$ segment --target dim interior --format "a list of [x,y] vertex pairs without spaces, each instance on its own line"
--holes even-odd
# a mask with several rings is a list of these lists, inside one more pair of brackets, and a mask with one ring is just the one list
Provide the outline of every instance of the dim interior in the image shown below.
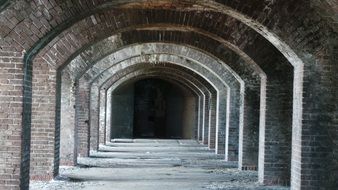
[[183,87],[168,81],[154,78],[149,78],[131,82],[120,87],[113,91],[112,100],[112,113],[111,134],[112,138],[151,138],[174,139],[191,139],[195,136],[194,134],[193,127],[196,123],[195,118],[196,102],[196,98],[190,93],[185,90],[182,90]]

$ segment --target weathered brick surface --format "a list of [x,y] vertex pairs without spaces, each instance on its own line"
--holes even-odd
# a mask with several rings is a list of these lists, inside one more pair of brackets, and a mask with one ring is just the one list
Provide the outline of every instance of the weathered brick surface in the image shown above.
[[90,150],[92,150],[97,151],[99,147],[99,101],[98,103],[99,97],[99,90],[97,86],[91,83],[89,87],[88,97],[89,99],[89,103],[88,107],[89,113],[89,117],[90,139],[89,137]]
[[[208,137],[208,147],[211,149],[215,149],[216,145],[216,141],[217,135],[216,137],[217,119],[216,115],[217,109],[217,96],[219,96],[216,91],[216,93],[212,94],[209,99],[207,114],[209,115],[208,128],[207,127],[208,133],[207,131]],[[225,98],[227,97],[223,97],[221,98]]]
[[77,145],[78,145],[77,149],[78,156],[83,157],[89,156],[89,137],[90,133],[89,124],[89,107],[88,109],[89,103],[89,84],[87,84],[85,80],[81,81],[77,81],[76,99],[76,128],[77,128],[76,132],[75,132],[78,138],[77,141]]
[[[0,50],[0,124],[0,189],[17,189],[20,183],[20,170],[22,158],[27,159],[29,158],[28,151],[24,151],[21,146],[22,142],[21,136],[23,132],[21,127],[22,123],[22,111],[23,99],[22,90],[23,76],[22,72],[23,68],[22,59],[23,61],[23,55],[21,52],[5,51]],[[24,168],[25,172],[21,172],[22,173],[28,172],[28,168]],[[25,166],[29,165],[26,161]]]
[[[259,126],[260,104],[260,83],[256,84],[251,84],[253,85],[246,84],[245,94],[244,107],[244,120],[242,136],[239,142],[241,147],[242,142],[242,151],[240,148],[239,153],[243,155],[239,155],[239,168],[246,170],[257,170],[258,166],[258,158],[259,136]],[[241,131],[240,134],[241,136]]]
[[[337,17],[334,15],[337,9],[337,3],[329,0],[317,1],[300,0],[296,1],[261,1],[257,0],[249,1],[241,0],[231,1],[182,1],[173,3],[172,1],[150,1],[145,4],[140,3],[131,5],[126,2],[116,1],[93,1],[89,0],[77,1],[65,0],[33,1],[11,1],[8,6],[0,7],[1,14],[0,21],[0,42],[1,50],[9,53],[27,51],[27,60],[25,70],[9,72],[8,69],[1,69],[1,74],[5,76],[9,73],[25,74],[24,110],[18,107],[10,113],[17,116],[23,113],[24,119],[21,123],[23,127],[23,153],[20,173],[26,180],[22,180],[23,188],[27,186],[29,147],[31,97],[30,84],[30,58],[34,58],[36,50],[42,49],[41,54],[46,62],[53,63],[59,66],[65,64],[77,50],[107,36],[111,35],[113,31],[124,28],[142,28],[141,24],[150,26],[157,23],[166,24],[165,29],[172,28],[172,31],[164,31],[158,28],[147,31],[135,31],[123,37],[122,40],[137,39],[133,42],[164,41],[178,43],[185,43],[205,50],[224,60],[236,60],[228,63],[233,70],[240,74],[241,70],[234,69],[237,58],[215,51],[217,45],[216,41],[221,40],[229,41],[233,46],[238,57],[250,56],[267,74],[267,93],[267,110],[271,110],[278,102],[277,97],[281,97],[281,104],[291,100],[290,96],[294,89],[294,108],[275,110],[271,113],[285,114],[293,111],[293,121],[288,114],[285,118],[268,115],[265,128],[268,134],[270,129],[278,126],[268,125],[279,120],[293,124],[292,165],[292,189],[306,189],[331,188],[335,186],[335,172],[327,172],[337,167],[336,159],[337,142],[330,134],[337,134],[337,105],[331,102],[337,102],[336,75],[338,71],[336,64],[336,46],[329,42],[337,42]],[[288,71],[283,64],[295,66],[294,87],[288,82],[290,89],[277,89],[274,85],[279,85],[292,74],[294,70]],[[18,80],[1,87],[1,93],[8,93],[13,86],[22,89],[23,83]],[[270,81],[276,72],[284,73],[287,77],[276,80]],[[184,31],[193,28],[198,30],[186,32],[174,30],[179,25]],[[285,138],[281,137],[279,142],[283,142],[277,149],[282,150]],[[120,5],[124,5],[124,9],[109,10]],[[327,164],[316,165],[319,158]],[[1,118],[9,119],[5,113],[1,112]],[[13,182],[13,188],[17,188],[19,183]],[[277,92],[276,98],[268,92]],[[6,180],[0,184],[12,183]],[[292,107],[286,104],[277,106]],[[6,97],[0,101],[7,102]],[[14,154],[19,155],[18,151],[13,151]],[[261,155],[267,158],[272,155]],[[264,61],[264,57],[272,58]],[[246,65],[242,71],[250,67]],[[197,34],[201,30],[209,32],[204,32]],[[10,169],[16,169],[13,164]],[[201,6],[192,6],[194,3]],[[304,78],[304,90],[302,84]]]
[[31,151],[30,178],[34,180],[51,180],[54,176],[54,161],[56,152],[54,152],[55,142],[55,128],[55,116],[56,110],[55,111],[56,85],[56,72],[54,68],[42,60],[35,60],[33,69],[32,86],[32,115],[31,138]]
[[107,141],[106,136],[106,110],[107,104],[106,106],[107,100],[107,94],[104,92],[106,92],[106,88],[100,89],[100,94],[99,98],[100,102],[99,109],[99,144],[106,144]]
[[330,49],[326,49],[318,53],[317,58],[313,57],[309,58],[309,64],[305,67],[304,72],[311,73],[311,77],[304,77],[304,85],[303,102],[308,106],[303,108],[303,113],[302,128],[294,131],[301,136],[294,135],[295,146],[292,151],[296,153],[292,158],[295,166],[293,169],[292,183],[293,187],[297,187],[307,189],[316,189],[318,186],[321,189],[335,189],[337,186],[337,144],[337,109],[335,109],[337,102],[337,97],[332,96],[337,90],[336,84],[338,76],[329,72],[337,69],[337,65],[329,65],[330,61],[337,60],[337,41],[333,41]]
[[76,151],[75,130],[75,88],[75,83],[74,79],[70,75],[72,74],[64,70],[61,75],[62,75],[61,84],[61,115],[60,136],[61,134],[60,143],[60,165],[69,165],[71,166],[76,164],[76,159],[77,155]]
[[202,133],[202,142],[203,144],[207,144],[210,149],[209,142],[209,131],[210,127],[211,115],[210,102],[212,94],[216,93],[215,89],[212,91],[213,93],[210,92],[206,94],[204,109],[204,125]]
[[[215,116],[216,120],[215,143],[215,153],[218,154],[225,154],[225,158],[228,162],[229,157],[228,156],[230,152],[227,152],[230,150],[226,147],[230,146],[226,143],[230,142],[230,138],[237,138],[233,136],[230,136],[229,132],[230,128],[230,112],[229,114],[230,106],[230,101],[231,96],[229,92],[229,91],[233,89],[227,88],[227,90],[225,91],[218,91],[216,101],[215,100],[216,106],[216,114],[215,112],[216,118]],[[212,119],[209,126],[213,126],[213,120]],[[215,105],[211,104],[211,111],[212,109],[213,111],[212,106],[215,106]],[[213,117],[213,112],[211,112],[211,117]]]
[[198,112],[197,119],[198,123],[197,140],[201,143],[202,143],[203,125],[204,125],[203,121],[204,123],[204,113],[203,115],[204,106],[205,96],[203,94],[199,94],[198,105]]

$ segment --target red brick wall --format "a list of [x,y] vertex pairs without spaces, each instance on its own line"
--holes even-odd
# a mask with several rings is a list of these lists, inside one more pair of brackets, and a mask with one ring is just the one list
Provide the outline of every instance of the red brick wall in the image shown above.
[[23,157],[27,158],[25,152],[21,152],[22,138],[21,140],[22,128],[22,112],[23,100],[22,96],[23,72],[23,54],[19,52],[16,52],[10,49],[0,50],[0,189],[17,189],[20,183],[20,164]]
[[36,59],[33,66],[32,95],[32,116],[31,139],[31,155],[30,178],[34,180],[51,180],[54,176],[53,169],[54,171],[54,162],[55,130],[55,117],[56,109],[55,111],[56,101],[56,70],[42,59]]

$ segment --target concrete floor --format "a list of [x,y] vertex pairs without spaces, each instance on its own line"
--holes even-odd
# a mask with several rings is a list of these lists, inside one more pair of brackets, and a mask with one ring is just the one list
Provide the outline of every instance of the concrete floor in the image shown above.
[[257,182],[257,172],[251,171],[238,171],[236,162],[223,162],[223,156],[215,154],[205,146],[193,140],[183,140],[127,139],[116,139],[104,146],[100,146],[100,152],[91,152],[91,158],[79,158],[79,167],[61,167],[59,179],[48,182],[31,182],[30,190],[52,190],[56,189],[75,190],[131,190],[135,189],[140,190],[171,190],[175,189],[186,190],[213,189],[236,189],[240,190],[245,189],[289,189],[284,187],[270,187],[260,186]]

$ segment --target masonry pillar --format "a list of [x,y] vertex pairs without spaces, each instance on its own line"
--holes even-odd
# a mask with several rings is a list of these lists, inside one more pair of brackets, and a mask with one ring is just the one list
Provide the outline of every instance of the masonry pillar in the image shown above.
[[259,164],[259,181],[267,185],[289,185],[290,181],[291,153],[292,104],[293,95],[292,91],[293,87],[293,76],[291,71],[283,73],[274,73],[274,75],[268,75],[266,90],[266,112],[265,121],[265,127],[261,124],[259,141],[260,145]]
[[20,184],[22,188],[28,188],[29,182],[29,168],[30,146],[30,133],[29,128],[25,127],[23,129],[22,114],[23,114],[29,117],[31,111],[23,113],[23,104],[29,104],[32,102],[24,102],[23,98],[23,54],[20,52],[15,52],[9,48],[0,50],[0,124],[1,122],[0,133],[0,189],[8,189],[10,190],[19,189]]
[[75,89],[74,82],[71,78],[70,74],[64,70],[61,74],[61,112],[61,128],[60,133],[61,131],[60,146],[60,164],[65,165],[74,166],[76,163],[76,159],[77,155],[76,151],[75,130]]
[[106,90],[107,95],[106,104],[107,105],[106,108],[106,115],[105,113],[106,121],[106,137],[107,141],[109,141],[110,142],[112,137],[111,134],[111,124],[112,120],[111,122],[112,117],[111,119],[112,109],[112,100],[113,96],[112,92],[112,88],[108,88],[110,89]]
[[77,138],[78,136],[77,142],[78,156],[82,157],[86,157],[89,156],[89,137],[90,133],[89,124],[89,95],[90,97],[89,90],[89,85],[84,79],[80,79],[77,83],[76,98],[76,126]]
[[204,123],[202,133],[202,143],[204,144],[208,144],[209,149],[210,148],[209,143],[209,137],[210,115],[210,111],[209,113],[210,107],[210,99],[211,93],[207,94],[206,95],[204,103]]
[[217,117],[216,124],[216,128],[215,147],[215,153],[218,154],[225,154],[226,152],[225,148],[226,146],[226,135],[229,134],[229,131],[226,131],[228,123],[229,114],[228,105],[228,95],[229,93],[222,91],[217,93],[217,98],[216,113]]
[[194,139],[198,140],[199,138],[200,121],[199,117],[200,115],[200,94],[194,94],[196,95],[194,103],[195,105],[194,109],[195,107],[194,113],[195,111],[194,120],[195,122],[194,123],[195,127],[194,125],[193,139]]
[[106,117],[105,119],[106,113],[105,113],[106,108],[107,104],[106,106],[107,94],[105,93],[105,89],[101,89],[100,91],[99,98],[100,104],[99,117],[100,115],[99,124],[99,144],[106,144]]
[[59,130],[60,125],[56,125],[56,72],[55,68],[41,59],[36,58],[33,65],[32,90],[32,106],[31,129],[31,152],[30,175],[31,180],[50,180],[58,173],[59,151],[59,141],[60,137]]
[[[315,57],[309,58],[304,67],[303,104],[303,110],[301,118],[302,124],[293,128],[292,165],[291,189],[294,190],[336,189],[338,186],[338,113],[338,66],[336,61],[338,60],[338,45],[334,44],[329,48],[318,52]],[[332,42],[337,42],[337,39],[332,39]]]
[[216,139],[217,117],[216,119],[217,109],[217,103],[219,103],[217,100],[217,94],[215,93],[213,94],[211,94],[208,104],[208,114],[209,118],[208,125],[208,147],[211,149],[215,149],[216,144],[215,143]]
[[239,169],[244,170],[257,170],[258,164],[258,157],[259,135],[259,128],[260,106],[260,83],[256,84],[247,84],[245,89],[244,104],[244,121],[243,128],[240,132],[239,149]]
[[96,151],[98,150],[99,142],[99,101],[98,103],[99,95],[99,90],[96,84],[92,84],[90,88],[90,95],[89,93],[90,101],[89,105],[90,114],[89,112],[90,124],[90,151]]
[[198,141],[201,142],[202,142],[203,136],[204,118],[204,114],[205,108],[204,109],[205,103],[204,105],[205,99],[205,95],[203,94],[202,93],[200,97],[199,95],[198,109],[199,107],[198,112],[198,127],[199,125],[198,132]]
[[242,94],[240,93],[240,89],[239,85],[234,85],[233,83],[234,88],[230,90],[230,107],[229,122],[228,129],[225,130],[229,133],[226,137],[225,150],[225,160],[230,161],[238,161],[239,143],[239,137],[240,119],[240,115],[243,113],[240,113],[240,107],[241,109],[240,101],[242,97]]

